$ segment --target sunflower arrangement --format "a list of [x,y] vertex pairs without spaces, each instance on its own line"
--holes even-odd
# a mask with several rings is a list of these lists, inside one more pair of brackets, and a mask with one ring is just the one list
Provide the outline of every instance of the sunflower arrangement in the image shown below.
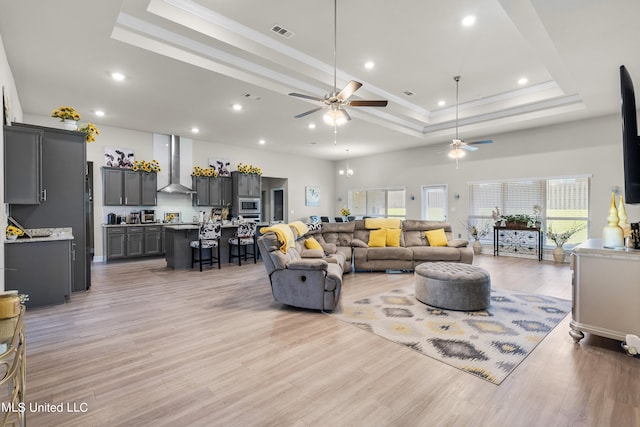
[[248,164],[246,165],[240,162],[237,166],[237,170],[242,173],[247,174],[253,174],[262,175],[262,169],[259,167]]
[[67,106],[61,106],[54,110],[51,115],[53,117],[58,118],[62,121],[67,120],[79,121],[81,117],[77,111],[73,107]]
[[12,236],[16,236],[18,237],[23,235],[24,234],[23,230],[19,229],[19,228],[12,225],[8,225],[6,229],[6,235],[7,237]]
[[211,167],[207,168],[203,168],[199,166],[195,166],[193,169],[191,176],[195,176],[214,177],[218,177],[218,173],[215,168]]
[[347,207],[343,207],[340,212],[341,216],[347,216],[351,215],[351,212],[349,208]]
[[135,171],[140,170],[146,172],[152,172],[157,173],[161,171],[161,169],[158,160],[153,160],[150,162],[144,160],[134,161],[131,169]]
[[96,140],[96,135],[100,135],[100,132],[98,128],[92,123],[86,123],[86,124],[79,128],[78,130],[79,132],[83,132],[87,134],[86,138],[86,142],[88,143],[93,142]]

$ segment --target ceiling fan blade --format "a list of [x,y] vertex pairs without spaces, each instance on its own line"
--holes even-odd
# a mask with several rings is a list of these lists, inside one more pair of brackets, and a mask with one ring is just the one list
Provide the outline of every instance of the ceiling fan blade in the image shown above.
[[494,141],[490,140],[478,140],[480,141],[464,142],[468,145],[473,145],[486,144],[490,144]]
[[479,149],[476,147],[471,146],[466,144],[467,143],[463,143],[463,144],[458,147],[460,148],[469,151],[475,151]]
[[326,101],[324,100],[326,99],[315,96],[308,95],[297,93],[289,93],[288,95],[301,98],[313,100],[322,102]]
[[313,109],[297,115],[293,117],[296,118],[301,118],[318,111],[324,109],[324,107],[318,107]]
[[351,117],[346,110],[347,109],[342,108],[341,110],[342,110],[347,121],[350,121],[351,119]]
[[362,83],[352,80],[347,83],[347,84],[337,95],[336,97],[341,101],[345,101],[347,99],[356,91],[362,86]]
[[349,101],[348,100],[347,105],[354,107],[386,107],[389,101],[385,100],[352,100],[354,101]]

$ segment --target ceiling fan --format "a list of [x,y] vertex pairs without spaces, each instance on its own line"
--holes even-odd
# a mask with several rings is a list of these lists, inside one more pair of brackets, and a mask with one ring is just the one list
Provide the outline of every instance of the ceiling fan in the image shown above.
[[459,104],[459,86],[460,76],[454,76],[454,80],[456,81],[456,116],[455,120],[456,122],[455,126],[456,130],[455,137],[449,145],[450,149],[447,156],[456,160],[456,167],[458,167],[458,160],[466,155],[466,151],[476,151],[478,148],[474,145],[489,144],[493,142],[492,140],[483,140],[468,142],[466,142],[459,137],[458,130],[458,124],[459,116],[458,112]]
[[323,105],[294,116],[296,118],[301,118],[321,110],[328,109],[323,118],[327,124],[334,125],[341,125],[352,119],[344,107],[387,107],[388,100],[348,100],[363,84],[354,80],[349,81],[342,90],[338,92],[337,85],[337,0],[334,0],[334,79],[333,91],[325,95],[323,98],[315,96],[297,93],[289,93],[290,96],[314,100],[319,102]]

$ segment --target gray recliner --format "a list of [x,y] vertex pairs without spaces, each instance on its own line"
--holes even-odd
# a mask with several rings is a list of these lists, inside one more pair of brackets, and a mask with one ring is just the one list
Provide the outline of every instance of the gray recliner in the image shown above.
[[267,232],[258,239],[258,246],[264,262],[265,268],[268,273],[275,301],[296,307],[329,311],[334,309],[338,303],[342,285],[342,266],[340,261],[344,262],[344,257],[334,258],[302,258],[296,247],[287,248],[286,254],[282,252],[276,234],[272,232]]

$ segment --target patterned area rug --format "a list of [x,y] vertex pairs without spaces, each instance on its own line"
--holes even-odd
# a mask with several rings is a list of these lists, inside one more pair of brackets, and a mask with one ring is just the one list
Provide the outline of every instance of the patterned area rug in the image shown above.
[[490,307],[486,311],[464,312],[439,309],[424,304],[414,298],[414,287],[411,285],[403,288],[391,290],[378,295],[353,301],[343,300],[338,308],[331,314],[342,321],[349,323],[387,339],[411,348],[423,354],[496,384],[500,384],[536,347],[571,310],[571,301],[548,296],[535,295],[492,288]]

